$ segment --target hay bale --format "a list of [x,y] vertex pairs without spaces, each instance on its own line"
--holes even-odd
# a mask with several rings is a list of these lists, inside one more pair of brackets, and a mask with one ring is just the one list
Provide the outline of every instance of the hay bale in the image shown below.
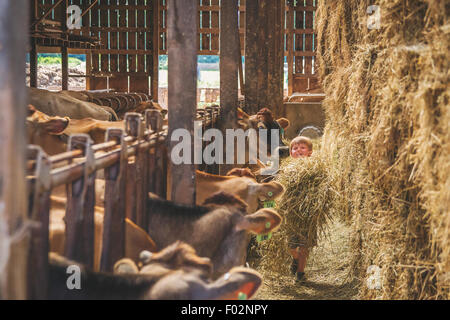
[[369,276],[366,272],[369,266],[376,265],[381,268],[382,290],[372,290],[363,285],[360,293],[363,298],[404,299],[423,299],[450,298],[450,211],[450,107],[449,69],[450,65],[450,5],[445,0],[421,0],[417,1],[385,0],[373,1],[381,10],[381,30],[366,28],[368,2],[352,0],[319,0],[317,15],[318,35],[318,61],[326,98],[323,103],[327,120],[327,124],[323,139],[327,154],[335,156],[335,187],[339,196],[333,204],[334,210],[342,210],[354,229],[353,273],[363,284]]
[[300,243],[312,248],[317,245],[318,238],[323,232],[328,222],[333,215],[332,205],[334,196],[330,166],[317,147],[317,142],[312,157],[297,159],[288,158],[282,162],[276,180],[284,186],[286,190],[285,194],[277,202],[276,210],[285,218],[283,224],[270,241],[263,242],[256,247],[260,256],[259,267],[263,270],[288,275],[290,266],[292,261],[288,251],[288,247],[296,247]]

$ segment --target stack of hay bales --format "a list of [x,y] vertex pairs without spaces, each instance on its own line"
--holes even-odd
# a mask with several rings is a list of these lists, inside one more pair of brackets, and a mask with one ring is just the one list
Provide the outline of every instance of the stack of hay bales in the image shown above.
[[[335,183],[336,191],[340,196],[333,202],[333,207],[342,211],[354,228],[354,275],[361,279],[361,297],[368,299],[423,299],[450,298],[450,92],[449,79],[450,49],[450,3],[445,0],[419,0],[415,1],[389,0],[362,1],[354,0],[320,0],[317,13],[318,53],[320,73],[326,95],[323,105],[326,113],[327,125],[323,139],[324,154],[337,159]],[[381,268],[382,289],[375,290],[363,284],[369,277],[367,270],[372,264]],[[367,7],[374,4],[380,7],[381,29],[367,28]]]

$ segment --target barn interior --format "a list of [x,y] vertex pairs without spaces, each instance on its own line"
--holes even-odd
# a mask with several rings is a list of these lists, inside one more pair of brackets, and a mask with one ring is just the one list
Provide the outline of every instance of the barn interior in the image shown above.
[[[242,114],[254,115],[264,106],[271,110],[275,118],[287,118],[291,125],[284,131],[287,141],[299,135],[311,137],[315,146],[312,159],[292,164],[274,180],[284,186],[286,193],[274,202],[278,211],[292,226],[299,227],[307,215],[318,243],[314,243],[308,268],[313,270],[307,283],[294,282],[288,269],[292,258],[284,247],[292,232],[284,223],[270,240],[248,247],[249,263],[264,279],[256,299],[450,299],[450,193],[450,147],[448,102],[449,28],[450,5],[443,0],[391,1],[277,0],[4,0],[0,6],[0,99],[4,105],[0,121],[0,225],[0,281],[0,299],[48,299],[50,288],[50,237],[56,190],[64,196],[65,232],[64,256],[93,269],[97,262],[99,270],[112,273],[115,263],[126,255],[126,219],[149,234],[148,196],[195,206],[201,172],[222,176],[237,165],[221,164],[171,164],[170,156],[177,143],[170,139],[180,127],[193,134],[195,121],[199,121],[203,130],[236,128]],[[38,119],[40,106],[30,109],[29,104],[53,104],[58,94],[74,104],[77,113],[82,106],[101,110],[103,124],[95,123],[95,130],[102,130],[98,140],[91,131],[64,131],[77,121],[67,114],[47,114]],[[35,121],[56,121],[65,128],[51,134],[52,146],[63,141],[64,149],[47,150],[30,142],[29,116]],[[44,54],[58,54],[60,87],[46,88],[40,81],[40,58]],[[199,88],[199,58],[218,56],[219,86]],[[103,204],[102,252],[96,252],[94,222],[100,198]],[[86,70],[76,74],[70,67],[70,55],[83,55]],[[160,60],[167,55],[167,86],[162,85]],[[75,90],[69,86],[71,79],[83,79],[83,86]],[[373,25],[375,7],[381,8],[381,23]],[[101,197],[97,195],[98,184],[103,185]],[[202,151],[208,147],[208,141],[202,141]]]

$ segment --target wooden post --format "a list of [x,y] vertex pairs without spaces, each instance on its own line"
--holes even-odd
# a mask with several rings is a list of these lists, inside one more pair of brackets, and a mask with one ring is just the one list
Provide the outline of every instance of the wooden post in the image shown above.
[[273,26],[269,26],[268,16],[269,14],[268,10],[270,3],[274,0],[259,0],[258,17],[257,46],[258,50],[257,57],[257,78],[258,86],[256,94],[256,111],[263,107],[271,107],[267,105],[268,85],[268,67],[270,62],[268,58],[270,44],[271,46],[268,29]]
[[89,136],[85,134],[77,134],[70,137],[68,145],[69,150],[81,149],[86,158],[86,162],[84,170],[84,175],[67,186],[67,203],[65,220],[66,224],[66,243],[65,254],[68,258],[79,262],[89,267],[94,267],[94,218],[95,196],[95,163],[94,154],[92,148],[92,142]]
[[[172,134],[175,130],[183,128],[190,133],[191,147],[190,153],[193,154],[194,132],[194,121],[196,113],[197,95],[197,32],[196,17],[198,13],[197,0],[168,0],[168,53],[169,59],[168,86],[169,96],[168,100],[169,112],[169,127],[168,138],[170,142],[169,156],[173,149],[181,141],[171,141]],[[172,177],[171,178],[171,199],[176,202],[187,204],[195,204],[195,165],[191,156],[190,164],[185,164],[175,165],[170,161]]]
[[[135,178],[134,181],[128,181],[133,184],[135,192],[134,197],[134,203],[127,203],[129,207],[131,205],[133,209],[133,214],[135,218],[135,223],[139,226],[145,229],[146,225],[145,217],[147,198],[147,175],[148,152],[138,148],[136,153],[134,165],[134,174]],[[142,130],[141,115],[138,113],[127,113],[125,117],[127,135],[139,140],[143,134]],[[127,175],[132,172],[127,172]]]
[[288,96],[291,96],[293,93],[294,60],[294,35],[293,31],[294,25],[294,12],[293,1],[288,1],[289,10],[287,17],[287,52],[288,74]]
[[258,38],[257,34],[258,30],[258,18],[259,0],[246,0],[246,19],[245,64],[245,111],[251,114],[255,114],[258,110],[257,94],[258,88],[257,74],[258,72],[258,44],[257,42]]
[[[68,49],[66,44],[63,44],[61,48],[62,74],[62,90],[68,90],[68,83],[69,79],[68,74],[69,73],[68,66]],[[61,24],[62,30],[63,32],[67,31],[67,25],[66,21],[67,13],[67,0],[64,0],[61,5]]]
[[38,56],[36,43],[35,39],[31,39],[30,64],[30,87],[36,88],[38,85]]
[[275,107],[276,107],[274,102],[276,95],[277,69],[278,65],[277,60],[277,51],[276,53],[277,46],[276,31],[277,27],[276,24],[276,9],[278,0],[271,0],[266,4],[267,8],[267,50],[267,90],[265,95],[267,102],[264,106],[272,110],[272,112],[276,113]]
[[0,237],[0,251],[0,299],[25,299],[27,295],[27,262],[29,239],[26,222],[28,205],[25,176],[26,133],[25,124],[27,97],[24,83],[25,75],[24,62],[26,58],[26,51],[28,28],[28,0],[2,0],[0,4],[0,42],[2,46],[0,53],[0,100],[2,104],[2,113],[0,117]]
[[[222,111],[219,123],[219,128],[225,136],[226,129],[231,129],[235,127],[237,122],[238,90],[238,77],[239,67],[237,57],[240,56],[240,42],[238,30],[238,0],[222,0],[220,11],[220,99]],[[224,174],[233,168],[233,164],[224,164],[220,166],[220,174]],[[226,151],[223,155],[226,156]]]
[[[312,57],[309,53],[313,51],[313,35],[312,33],[308,33],[306,34],[305,35],[305,45],[304,50],[308,52],[309,54],[305,58],[305,73],[308,77],[307,90],[310,90],[311,88],[310,78],[312,77]],[[309,29],[312,30],[313,28],[313,11],[309,9],[306,9],[305,14],[305,29]],[[313,0],[306,0],[306,6],[311,7],[313,7]]]
[[153,30],[152,37],[152,59],[151,82],[151,95],[153,101],[158,102],[159,75],[159,41],[160,37],[159,22],[160,9],[159,4],[159,0],[152,0],[152,26]]
[[267,22],[268,30],[268,54],[267,95],[267,107],[271,109],[276,116],[283,116],[283,89],[284,79],[283,75],[284,53],[283,38],[284,32],[282,32],[284,29],[282,23],[282,15],[284,8],[284,0],[276,0],[268,3],[268,24]]
[[127,145],[124,139],[124,132],[120,129],[108,129],[106,135],[107,141],[117,140],[121,148],[120,161],[112,166],[105,169],[105,210],[103,234],[102,249],[100,268],[103,271],[112,271],[115,262],[123,257],[125,253],[125,210],[126,206],[125,195],[128,157],[127,154]]
[[36,164],[35,170],[32,174],[35,180],[28,180],[29,184],[28,188],[29,194],[29,217],[33,222],[37,223],[32,229],[28,265],[28,299],[43,300],[47,298],[48,282],[49,224],[51,184],[51,179],[50,175],[51,165],[47,156],[39,146],[28,146],[28,160],[34,160]]
[[[30,87],[32,87],[36,88],[38,85],[38,55],[36,41],[34,38],[30,38],[31,49],[30,52]],[[38,5],[36,1],[32,1],[30,5],[29,11],[30,19],[30,25],[32,25],[37,19],[37,9]]]

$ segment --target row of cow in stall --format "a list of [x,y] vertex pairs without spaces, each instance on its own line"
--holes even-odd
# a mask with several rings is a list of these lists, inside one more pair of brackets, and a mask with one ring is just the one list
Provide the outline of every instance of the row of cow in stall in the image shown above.
[[[105,180],[100,171],[95,182],[94,242],[94,259],[93,268],[82,267],[82,290],[67,290],[67,267],[76,263],[65,258],[67,195],[65,185],[52,189],[49,229],[50,268],[48,286],[48,298],[53,299],[243,299],[253,297],[262,282],[261,275],[251,269],[243,267],[251,234],[264,235],[275,231],[283,221],[275,210],[268,208],[259,209],[262,202],[278,199],[284,192],[283,186],[276,182],[259,182],[253,172],[247,168],[235,168],[224,176],[197,171],[196,184],[196,206],[184,206],[164,199],[155,194],[149,193],[145,208],[146,228],[139,226],[128,216],[125,221],[125,257],[116,263],[112,273],[100,272],[103,233],[105,216]],[[165,111],[157,104],[140,95],[141,99],[134,98],[135,103],[120,104],[122,94],[103,93],[99,96],[88,92],[52,92],[30,88],[29,110],[27,120],[28,143],[40,146],[48,155],[57,155],[67,151],[67,137],[74,134],[88,134],[94,145],[105,143],[105,135],[110,128],[126,129],[126,111],[145,115],[146,110],[156,110],[165,115]],[[239,125],[245,129],[256,125],[257,119],[239,110]],[[279,123],[289,124],[283,118]],[[132,156],[128,161],[134,161]]]

